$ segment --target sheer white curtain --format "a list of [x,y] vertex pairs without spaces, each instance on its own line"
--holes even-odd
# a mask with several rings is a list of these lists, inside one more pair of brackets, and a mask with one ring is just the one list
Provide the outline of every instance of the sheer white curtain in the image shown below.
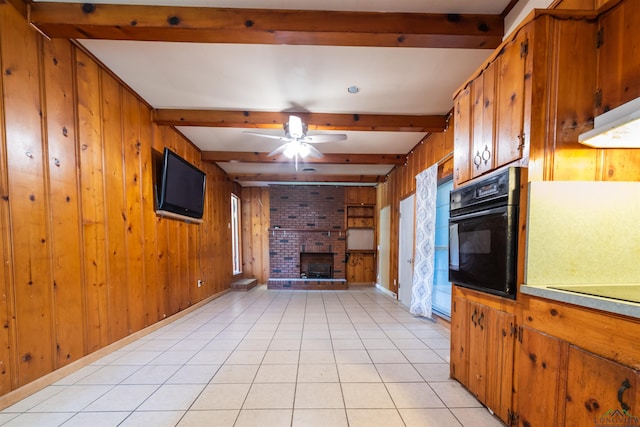
[[436,201],[437,191],[437,175],[438,165],[436,164],[416,176],[416,199],[415,250],[410,312],[415,315],[426,317],[432,317],[432,296],[434,276],[435,240]]

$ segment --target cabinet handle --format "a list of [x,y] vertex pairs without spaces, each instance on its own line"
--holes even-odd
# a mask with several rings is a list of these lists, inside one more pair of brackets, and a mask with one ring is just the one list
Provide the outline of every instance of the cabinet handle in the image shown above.
[[477,169],[479,168],[482,162],[482,157],[479,151],[479,149],[473,159],[473,162]]
[[483,324],[484,316],[484,312],[481,312],[478,320],[478,324],[481,330],[485,329],[484,328]]
[[476,320],[478,314],[476,309],[474,309],[474,311],[471,317],[472,323],[475,325],[473,326],[478,326],[478,322]]
[[631,388],[631,385],[628,379],[625,379],[622,383],[620,389],[618,389],[617,397],[622,409],[625,411],[630,411],[630,408],[631,409],[629,405],[623,401],[623,395],[625,391]]
[[482,160],[484,160],[485,165],[487,164],[491,157],[491,152],[488,148],[488,146],[485,146],[485,148],[483,152],[482,153]]

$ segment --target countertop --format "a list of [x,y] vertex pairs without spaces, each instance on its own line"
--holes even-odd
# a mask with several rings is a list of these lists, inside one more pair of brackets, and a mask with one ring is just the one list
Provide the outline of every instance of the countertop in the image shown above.
[[616,285],[608,284],[602,285],[590,284],[558,285],[551,284],[547,285],[520,285],[520,293],[548,299],[623,315],[640,319],[640,284],[624,284]]

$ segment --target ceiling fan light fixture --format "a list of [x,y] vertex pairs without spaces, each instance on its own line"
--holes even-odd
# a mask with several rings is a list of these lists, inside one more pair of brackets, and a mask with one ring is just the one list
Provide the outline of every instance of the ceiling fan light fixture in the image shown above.
[[288,143],[286,148],[283,153],[286,157],[290,159],[294,157],[298,152],[298,149],[294,143]]
[[304,143],[300,143],[298,149],[298,154],[303,158],[304,158],[310,154],[311,150],[308,144]]
[[288,129],[289,134],[291,138],[298,139],[304,137],[304,131],[302,121],[300,117],[294,116],[289,116]]

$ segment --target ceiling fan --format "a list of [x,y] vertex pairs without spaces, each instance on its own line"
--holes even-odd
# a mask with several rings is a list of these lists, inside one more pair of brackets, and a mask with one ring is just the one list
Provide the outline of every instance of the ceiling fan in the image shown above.
[[297,171],[299,158],[310,156],[320,158],[324,155],[310,144],[341,141],[347,139],[347,134],[331,134],[307,135],[307,125],[303,123],[300,117],[290,115],[287,123],[284,124],[285,136],[278,136],[267,134],[257,133],[246,131],[244,133],[261,137],[280,140],[286,142],[268,154],[268,158],[282,153],[287,157],[291,159],[295,159],[295,165]]

